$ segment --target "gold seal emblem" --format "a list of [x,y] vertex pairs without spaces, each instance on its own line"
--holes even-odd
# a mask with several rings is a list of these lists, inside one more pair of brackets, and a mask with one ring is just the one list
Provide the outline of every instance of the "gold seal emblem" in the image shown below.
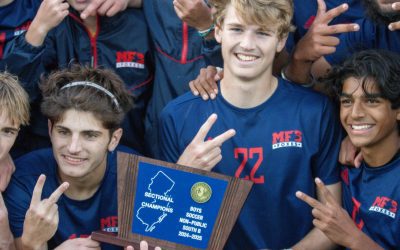
[[212,193],[212,189],[211,188],[207,183],[203,182],[198,182],[194,184],[191,189],[191,196],[194,201],[198,203],[204,203],[208,201],[211,197]]

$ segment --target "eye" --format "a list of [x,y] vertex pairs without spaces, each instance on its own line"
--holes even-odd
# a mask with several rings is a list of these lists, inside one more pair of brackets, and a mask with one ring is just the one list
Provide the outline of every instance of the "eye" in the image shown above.
[[99,133],[93,132],[86,132],[85,134],[85,138],[89,140],[93,140],[99,137],[100,135]]
[[7,128],[1,131],[1,132],[4,136],[9,137],[13,137],[17,136],[18,132],[18,130],[12,129],[7,129]]
[[343,106],[348,106],[352,104],[352,100],[349,98],[341,98],[340,100],[340,104]]
[[367,98],[366,101],[366,103],[371,104],[379,104],[380,102],[381,101],[377,98]]
[[242,31],[242,29],[237,27],[233,27],[229,28],[230,31],[235,32],[237,33]]
[[270,36],[272,35],[268,32],[264,31],[259,31],[258,30],[257,35],[264,36]]
[[57,129],[56,131],[59,135],[66,136],[69,134],[69,131],[64,129]]

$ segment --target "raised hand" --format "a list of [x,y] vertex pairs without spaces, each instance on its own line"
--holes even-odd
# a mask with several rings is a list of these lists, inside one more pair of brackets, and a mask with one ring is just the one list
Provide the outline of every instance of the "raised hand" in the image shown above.
[[209,66],[206,68],[202,68],[199,75],[196,79],[189,82],[189,85],[190,89],[194,95],[198,96],[199,95],[201,96],[203,100],[208,100],[208,98],[215,99],[215,98],[218,93],[217,81],[222,79],[223,77],[223,69],[215,67],[216,66]]
[[341,33],[359,31],[359,24],[343,24],[329,25],[330,22],[336,17],[348,10],[348,4],[343,4],[337,7],[327,11],[324,0],[318,0],[318,11],[313,23],[305,35],[298,42],[295,49],[294,56],[296,60],[310,61],[314,61],[323,56],[335,52],[336,48],[340,41],[335,35]]
[[[392,31],[395,31],[400,30],[400,20],[397,21],[392,23],[390,23],[388,28]],[[398,12],[397,14],[400,14],[400,2],[396,2],[392,4],[392,9]]]
[[34,46],[41,46],[43,43],[45,38],[50,30],[51,30],[60,24],[65,17],[69,14],[69,4],[63,0],[43,0],[35,17],[26,34],[26,38],[27,42]]
[[30,206],[25,217],[23,229],[23,234],[21,238],[22,244],[25,246],[33,247],[35,249],[39,249],[47,244],[47,241],[51,239],[57,230],[59,218],[57,202],[60,197],[69,187],[69,183],[65,182],[60,185],[47,199],[41,199],[43,187],[45,182],[46,176],[41,174],[34,188]]
[[180,157],[177,163],[183,165],[201,169],[210,171],[222,158],[221,151],[221,145],[227,140],[234,136],[236,132],[233,128],[226,131],[218,136],[210,140],[205,140],[208,133],[215,122],[217,118],[217,114],[212,114],[207,120],[200,128],[198,132],[194,138],[191,142],[186,148],[183,153]]
[[94,250],[98,249],[99,250],[101,249],[100,243],[96,241],[92,240],[89,236],[89,238],[79,238],[71,239],[67,240],[57,247],[55,250],[68,250],[72,249],[77,250],[83,250],[87,249]]
[[132,7],[140,7],[141,3],[141,0],[94,0],[89,3],[89,5],[82,12],[80,16],[82,19],[86,19],[88,16],[93,15],[91,16],[98,14],[103,16],[105,15],[109,17],[113,16],[119,12],[122,11],[126,9],[128,5]]
[[339,155],[339,159],[338,159],[341,164],[349,166],[355,166],[356,168],[360,167],[361,163],[363,159],[362,153],[351,143],[350,138],[347,136],[342,140]]
[[360,230],[358,229],[346,210],[343,209],[337,202],[334,197],[319,178],[315,178],[315,182],[323,200],[325,201],[325,204],[299,191],[295,192],[297,197],[313,207],[312,214],[314,217],[313,224],[326,235],[329,239],[337,244],[353,249],[382,249]]
[[181,20],[185,22],[190,26],[195,28],[199,30],[203,30],[207,29],[211,26],[212,22],[211,11],[210,7],[208,7],[204,0],[174,0],[173,3],[175,11],[177,15]]

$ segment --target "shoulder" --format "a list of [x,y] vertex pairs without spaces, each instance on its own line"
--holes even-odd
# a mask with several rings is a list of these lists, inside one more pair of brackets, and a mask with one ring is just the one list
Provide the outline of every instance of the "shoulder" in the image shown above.
[[306,105],[309,106],[317,104],[324,104],[328,102],[329,102],[329,98],[326,96],[316,91],[311,88],[304,87],[294,83],[285,80],[280,78],[278,78],[280,86],[279,87],[283,89],[285,91],[285,95],[288,99],[289,96],[291,98],[286,101],[294,103],[295,102],[302,103],[302,105]]
[[19,158],[15,161],[16,169],[14,176],[18,177],[30,175],[34,175],[34,176],[42,174],[50,175],[54,174],[57,165],[51,148],[45,148],[47,149],[42,149],[30,152],[31,153],[26,154]]
[[178,116],[182,115],[190,110],[192,110],[197,107],[200,107],[204,105],[208,102],[201,99],[201,97],[196,96],[191,93],[192,92],[188,92],[184,94],[175,99],[168,103],[161,113],[161,118],[165,118],[169,116]]

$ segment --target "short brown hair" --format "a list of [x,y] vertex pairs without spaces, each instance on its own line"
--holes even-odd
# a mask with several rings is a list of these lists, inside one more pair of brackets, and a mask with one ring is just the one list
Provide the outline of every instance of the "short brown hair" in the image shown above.
[[292,0],[211,0],[209,1],[214,10],[213,17],[215,24],[221,27],[223,25],[228,5],[232,5],[244,22],[250,24],[255,24],[261,27],[267,28],[273,26],[277,26],[277,36],[281,39],[287,36],[289,32],[293,31],[294,27],[291,23],[293,15],[293,4]]
[[22,87],[19,82],[16,76],[14,76],[6,72],[2,72],[4,73],[0,73],[0,107],[1,105],[0,113],[6,112],[6,114],[14,125],[28,125],[30,113],[29,108],[29,100],[28,95]]
[[[126,88],[120,77],[115,74],[112,70],[104,69],[94,69],[87,66],[73,65],[69,68],[54,72],[41,81],[40,87],[43,97],[41,108],[42,112],[53,124],[61,120],[65,112],[71,109],[88,112],[92,112],[96,118],[100,120],[105,128],[113,131],[119,128],[126,114],[132,107],[132,97]],[[93,83],[101,88],[105,89],[105,91],[86,85],[80,85],[64,87],[66,85],[75,82],[83,82]],[[114,96],[115,100],[106,93],[107,90]]]

